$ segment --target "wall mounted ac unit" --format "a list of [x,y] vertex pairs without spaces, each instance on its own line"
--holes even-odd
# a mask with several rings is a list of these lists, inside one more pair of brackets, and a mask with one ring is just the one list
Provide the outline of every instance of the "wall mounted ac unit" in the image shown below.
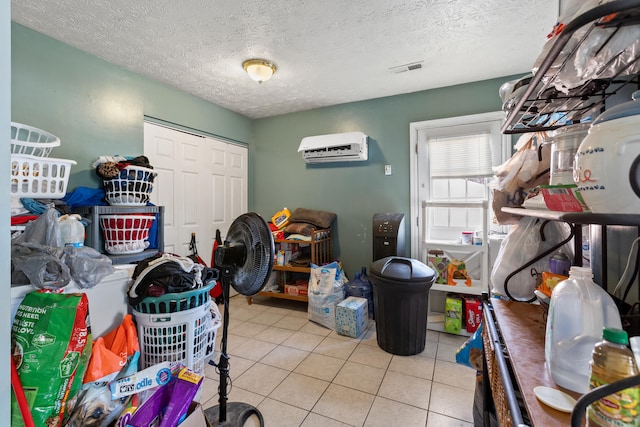
[[357,161],[366,161],[368,158],[368,136],[361,132],[348,132],[333,134],[304,137],[299,146],[298,152],[302,152],[302,158],[308,163],[346,162]]

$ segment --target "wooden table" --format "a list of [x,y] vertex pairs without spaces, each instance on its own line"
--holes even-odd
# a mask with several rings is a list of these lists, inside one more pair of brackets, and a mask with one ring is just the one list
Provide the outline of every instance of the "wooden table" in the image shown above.
[[521,393],[525,409],[530,419],[531,425],[537,427],[553,427],[570,426],[570,414],[559,411],[545,405],[536,398],[533,389],[538,386],[546,386],[561,390],[577,399],[582,395],[557,386],[554,382],[545,364],[544,347],[546,323],[543,313],[543,309],[539,305],[496,299],[490,299],[493,309],[493,314],[508,356],[508,362],[511,366],[517,387]]

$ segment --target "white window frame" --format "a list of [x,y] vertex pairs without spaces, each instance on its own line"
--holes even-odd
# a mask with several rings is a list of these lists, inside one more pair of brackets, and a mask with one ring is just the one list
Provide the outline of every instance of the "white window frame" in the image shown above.
[[489,131],[493,134],[500,137],[501,148],[500,159],[496,159],[498,165],[505,161],[510,154],[511,139],[509,135],[500,134],[500,129],[504,120],[504,111],[493,112],[410,123],[410,189],[411,225],[410,229],[411,235],[411,256],[416,259],[420,257],[423,232],[423,222],[421,204],[421,184],[420,179],[427,165],[420,165],[418,149],[419,135],[423,132],[427,132],[427,135],[440,136],[444,134],[452,135],[456,134],[455,127],[465,127],[460,133],[468,133],[470,128],[478,132]]

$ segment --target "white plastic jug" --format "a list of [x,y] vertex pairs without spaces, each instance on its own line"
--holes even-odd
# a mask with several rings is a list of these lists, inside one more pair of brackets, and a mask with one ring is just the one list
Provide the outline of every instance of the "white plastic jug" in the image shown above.
[[561,282],[553,289],[546,326],[545,351],[546,364],[555,383],[560,386],[579,393],[589,392],[589,364],[594,346],[601,338],[603,327],[622,328],[620,314],[611,296],[604,290],[593,282],[593,274],[590,268],[571,266],[569,278]]
[[69,215],[64,215],[59,218],[60,231],[62,238],[62,242],[64,246],[83,247],[84,245],[85,232],[83,224],[80,222],[81,216],[76,214]]

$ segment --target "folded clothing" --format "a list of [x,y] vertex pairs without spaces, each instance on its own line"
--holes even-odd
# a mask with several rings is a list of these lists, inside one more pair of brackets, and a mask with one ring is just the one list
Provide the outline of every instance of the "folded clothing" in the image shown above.
[[311,236],[313,232],[317,229],[313,224],[302,222],[294,222],[287,225],[284,229],[285,233],[292,234],[299,234],[307,236]]
[[333,222],[337,217],[336,213],[325,211],[302,208],[296,208],[290,218],[290,223],[308,223],[321,228],[329,228]]

